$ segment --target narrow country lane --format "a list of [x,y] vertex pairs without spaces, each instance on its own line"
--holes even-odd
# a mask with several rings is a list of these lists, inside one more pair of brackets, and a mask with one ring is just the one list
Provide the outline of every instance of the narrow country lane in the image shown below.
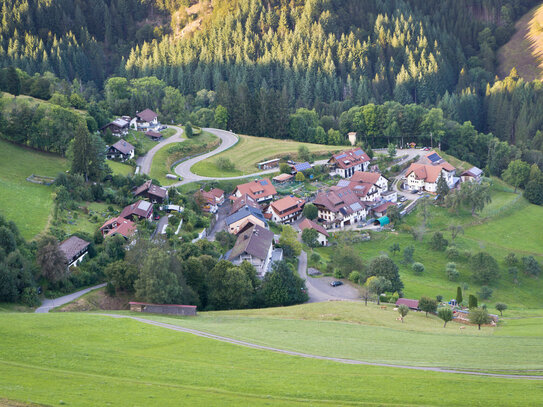
[[89,292],[106,286],[106,282],[92,287],[69,294],[65,296],[54,299],[46,299],[42,302],[41,306],[36,309],[34,313],[48,313],[52,309],[61,306],[70,302],[76,299]]
[[170,137],[160,142],[147,152],[147,154],[142,157],[140,172],[144,174],[149,174],[154,156],[161,148],[169,144],[177,142],[182,142],[185,140],[182,136],[183,130],[177,126],[169,125],[166,127],[176,130],[176,133]]

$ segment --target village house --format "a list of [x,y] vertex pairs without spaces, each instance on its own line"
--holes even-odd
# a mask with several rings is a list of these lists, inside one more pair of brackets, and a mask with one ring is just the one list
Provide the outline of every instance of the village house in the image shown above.
[[353,191],[357,196],[361,202],[370,203],[377,202],[381,200],[380,190],[376,184],[363,182],[359,181],[354,181],[346,179],[341,179],[337,185],[330,188],[332,190],[347,188]]
[[446,181],[449,188],[453,188],[455,184],[455,168],[450,164],[444,160],[435,152],[431,152],[418,162],[416,163],[412,163],[404,175],[410,190],[424,190],[430,192],[436,192],[437,188],[437,183],[440,177],[443,177]]
[[247,205],[243,207],[233,214],[228,216],[225,221],[228,232],[232,234],[237,234],[244,229],[248,225],[257,225],[261,227],[266,228],[267,224],[266,220],[261,210]]
[[117,160],[124,161],[134,158],[135,148],[131,144],[124,140],[119,140],[114,144],[107,149],[106,154],[107,159],[113,159]]
[[159,125],[158,120],[158,115],[150,109],[146,109],[141,112],[137,113],[135,117],[130,121],[130,127],[136,130],[140,130],[145,131],[151,128],[155,128]]
[[284,224],[291,223],[297,219],[301,215],[305,202],[303,199],[297,198],[293,196],[288,196],[275,201],[271,202],[266,211],[264,216],[268,218],[277,223],[282,223]]
[[218,211],[218,207],[224,203],[224,191],[215,187],[213,190],[207,191],[201,189],[194,194],[196,199],[201,205],[202,211],[211,213],[215,213]]
[[386,216],[388,208],[392,207],[390,206],[395,206],[395,204],[391,202],[386,202],[372,209],[374,216],[379,218],[385,216]]
[[121,212],[120,217],[131,220],[137,219],[139,220],[144,219],[151,220],[153,213],[153,206],[150,202],[141,200],[136,202],[125,207]]
[[135,223],[130,220],[124,218],[120,216],[119,217],[113,218],[105,222],[100,229],[103,237],[108,237],[118,235],[120,235],[127,239],[132,236],[135,232],[137,227]]
[[388,190],[388,186],[389,180],[380,173],[376,172],[356,171],[351,178],[351,182],[356,182],[372,184],[376,185],[379,190],[379,193],[382,194]]
[[312,229],[317,231],[317,240],[320,245],[324,246],[328,245],[329,234],[324,227],[306,218],[298,225],[301,231],[308,229]]
[[76,266],[81,262],[88,252],[88,250],[90,243],[76,236],[72,236],[60,243],[59,248],[64,255],[66,259],[68,268]]
[[345,226],[357,223],[361,221],[365,221],[369,211],[367,205],[360,201],[359,197],[351,189],[347,188],[338,188],[333,190],[323,191],[318,193],[313,203],[318,209],[318,217],[324,224],[327,229],[334,228],[341,228]]
[[269,269],[269,265],[271,261],[273,248],[273,243],[274,233],[258,225],[253,226],[240,233],[233,248],[228,254],[228,260],[237,265],[241,264],[243,261],[247,261],[255,267],[258,276],[262,278]]
[[251,207],[259,210],[262,211],[262,208],[260,204],[254,199],[249,196],[250,195],[245,194],[245,195],[239,197],[235,197],[232,201],[230,212],[229,215],[233,214],[237,212],[242,208],[246,206],[250,206]]
[[152,130],[149,130],[145,132],[145,135],[154,141],[160,141],[162,138],[162,134],[156,131]]
[[355,171],[367,171],[370,161],[371,161],[368,155],[360,148],[356,148],[351,150],[339,153],[332,156],[328,162],[328,166],[330,167],[331,173],[338,175],[343,178],[348,178],[352,176]]
[[464,182],[474,182],[481,183],[482,179],[482,178],[484,174],[482,170],[476,167],[473,167],[461,173],[461,181]]
[[238,185],[234,191],[233,195],[236,197],[240,197],[243,195],[248,195],[259,203],[264,201],[271,200],[277,193],[275,188],[269,179],[266,178],[258,180],[255,180],[248,183]]
[[294,179],[294,175],[290,174],[283,173],[271,179],[277,184],[281,184],[292,181]]
[[162,187],[157,186],[152,184],[152,180],[147,180],[145,183],[138,187],[132,192],[134,196],[148,199],[151,203],[163,203],[167,199],[168,193],[167,189]]
[[113,121],[107,124],[100,129],[100,132],[104,134],[109,130],[113,135],[120,136],[118,137],[127,135],[130,127],[130,121],[128,117],[128,120],[122,118],[118,118]]

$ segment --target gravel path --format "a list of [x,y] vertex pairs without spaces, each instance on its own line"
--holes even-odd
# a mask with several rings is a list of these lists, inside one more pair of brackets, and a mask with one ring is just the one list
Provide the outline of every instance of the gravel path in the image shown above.
[[201,331],[197,330],[169,324],[132,316],[119,315],[113,314],[98,314],[96,315],[108,316],[116,318],[126,318],[135,320],[140,322],[175,331],[192,334],[201,337],[255,349],[270,351],[288,355],[347,364],[356,365],[364,365],[397,368],[432,372],[494,377],[498,378],[517,379],[543,380],[543,376],[523,375],[515,375],[467,371],[436,367],[422,367],[402,365],[368,362],[357,360],[314,355],[301,352],[291,351],[234,339]]
[[48,313],[52,309],[61,306],[70,302],[93,290],[106,286],[106,282],[102,284],[98,285],[82,290],[69,294],[65,296],[54,299],[45,299],[42,303],[40,307],[35,310],[35,313]]

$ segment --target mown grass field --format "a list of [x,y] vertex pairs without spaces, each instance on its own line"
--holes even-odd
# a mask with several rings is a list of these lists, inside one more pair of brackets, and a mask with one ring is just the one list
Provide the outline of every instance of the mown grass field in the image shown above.
[[537,405],[543,397],[543,387],[532,381],[429,372],[380,367],[349,365],[290,356],[267,351],[251,349],[147,325],[131,320],[119,320],[104,316],[64,313],[42,314],[3,314],[0,323],[2,331],[0,351],[0,394],[7,399],[50,405],[93,406],[102,405],[189,406],[272,405],[440,405],[454,406],[477,405]]
[[[526,308],[543,308],[543,298],[540,294],[543,289],[543,280],[526,276],[519,271],[519,284],[514,284],[512,277],[508,275],[504,257],[510,252],[515,252],[519,258],[528,255],[534,255],[539,262],[543,263],[543,243],[538,220],[543,218],[543,207],[528,204],[522,197],[513,208],[502,213],[498,211],[493,217],[475,220],[467,214],[462,212],[457,216],[442,208],[432,208],[425,235],[422,241],[417,241],[407,232],[389,232],[373,233],[370,241],[353,244],[367,264],[375,257],[386,252],[394,259],[400,270],[400,274],[405,286],[404,295],[408,298],[419,298],[424,295],[432,297],[442,295],[446,301],[455,298],[457,285],[469,287],[464,292],[464,299],[470,294],[476,295],[481,286],[473,281],[469,259],[463,254],[467,251],[473,254],[484,251],[494,256],[500,266],[501,278],[490,287],[494,290],[491,299],[481,301],[492,307],[497,302],[505,302],[511,308],[518,310]],[[465,233],[456,238],[455,243],[461,254],[460,258],[454,260],[448,259],[445,252],[432,250],[429,243],[434,231],[441,230],[447,240],[452,241],[451,233],[446,228],[452,222],[463,224]],[[398,243],[402,250],[409,245],[415,246],[414,261],[424,263],[425,271],[420,275],[416,274],[409,265],[401,264],[402,254],[390,255],[389,250],[393,243]],[[460,276],[457,281],[449,281],[445,272],[447,263],[452,261],[456,263]],[[334,247],[316,249],[323,259],[323,266],[330,256]],[[420,223],[420,213],[417,209],[405,222],[414,226]],[[500,201],[507,206],[517,198],[513,193],[508,198],[500,193],[495,202]]]
[[[443,322],[435,316],[427,316],[421,312],[410,312],[402,323],[396,319],[399,315],[390,304],[385,311],[372,302],[366,306],[360,302],[307,303],[299,306],[265,309],[200,313],[198,317],[177,319],[159,316],[144,317],[273,347],[327,356],[347,358],[380,363],[440,367],[474,370],[519,372],[537,369],[543,375],[543,321],[529,318],[523,322],[537,327],[532,334],[527,335],[524,326],[506,321],[499,328],[483,327],[480,332],[476,326],[467,326],[452,322],[443,329]],[[459,330],[463,325],[467,329]]]
[[[259,171],[256,164],[263,161],[288,155],[292,158],[296,157],[299,147],[302,145],[306,146],[310,152],[317,154],[338,151],[348,147],[302,143],[289,140],[281,140],[268,138],[240,135],[240,140],[235,146],[215,156],[209,158],[194,165],[191,169],[194,173],[202,176],[217,177],[225,177],[245,175],[255,173]],[[235,170],[231,171],[225,171],[217,167],[216,160],[221,157],[228,158],[235,164]]]
[[52,154],[44,153],[29,149],[1,140],[0,142],[0,213],[8,219],[14,221],[26,239],[31,239],[46,227],[53,203],[52,196],[53,187],[36,184],[26,181],[26,178],[32,174],[55,177],[58,173],[64,171],[69,167],[66,159]]
[[[171,166],[174,162],[182,158],[185,154],[179,151],[172,153],[168,152],[172,146],[179,145],[185,146],[189,148],[200,149],[207,145],[206,150],[210,150],[218,145],[218,138],[212,134],[204,131],[202,134],[179,143],[175,143],[164,146],[154,156],[150,172],[150,177],[156,179],[163,185],[170,185],[179,182],[175,179],[170,179],[166,178],[166,174],[176,174],[171,168]],[[189,155],[193,155],[190,152]]]
[[112,160],[108,160],[107,163],[108,165],[111,169],[114,175],[121,175],[125,176],[127,175],[134,174],[134,168],[130,165],[119,162]]

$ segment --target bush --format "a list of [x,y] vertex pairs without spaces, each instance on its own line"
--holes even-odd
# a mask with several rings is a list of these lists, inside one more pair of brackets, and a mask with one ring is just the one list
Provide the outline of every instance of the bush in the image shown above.
[[343,277],[341,271],[338,269],[334,269],[333,275],[335,277],[333,278],[340,279]]
[[414,246],[411,245],[404,248],[403,253],[403,262],[406,264],[412,264],[413,262],[413,257],[415,249]]
[[430,242],[430,247],[434,250],[441,251],[445,250],[448,245],[448,240],[444,238],[442,233],[440,232],[435,232]]
[[493,289],[487,286],[482,286],[480,291],[477,292],[478,296],[482,299],[488,300],[492,295],[493,291]]
[[519,261],[515,253],[510,252],[510,253],[507,254],[504,259],[506,265],[511,267],[516,266],[518,265]]
[[478,304],[477,297],[473,296],[475,295],[470,294],[469,296],[468,305],[469,309],[473,309],[478,307]]
[[526,257],[522,257],[522,262],[523,268],[526,274],[536,277],[538,277],[541,273],[541,266],[533,256],[524,256]]
[[310,257],[310,261],[313,263],[319,263],[321,261],[321,257],[318,253],[314,252],[313,252]]
[[459,277],[459,273],[457,269],[456,268],[456,263],[451,262],[447,264],[446,268],[446,272],[447,276],[450,281],[454,281],[458,280]]
[[349,274],[348,278],[351,282],[356,283],[360,283],[361,276],[359,272],[357,271],[353,271]]
[[437,295],[436,297],[436,301],[439,303],[441,303],[443,300],[443,296],[441,295]]
[[22,303],[28,306],[29,307],[35,307],[40,305],[40,302],[36,288],[32,287],[25,287],[22,293],[21,298]]
[[460,253],[456,246],[448,246],[446,250],[446,255],[448,259],[452,260],[456,260],[460,257]]
[[425,268],[423,264],[419,262],[414,262],[412,266],[413,271],[418,274],[422,274],[425,270]]
[[218,168],[223,171],[231,171],[235,170],[235,164],[228,158],[224,157],[220,157],[215,161],[217,168]]

